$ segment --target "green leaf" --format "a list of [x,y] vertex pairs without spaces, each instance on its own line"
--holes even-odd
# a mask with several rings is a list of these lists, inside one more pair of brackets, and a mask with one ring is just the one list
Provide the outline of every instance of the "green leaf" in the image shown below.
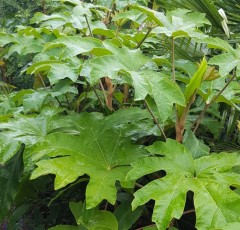
[[3,47],[8,44],[14,41],[15,40],[13,35],[4,33],[1,32],[0,35],[0,47]]
[[[219,97],[217,97],[215,102],[223,102],[230,105],[235,107],[238,109],[239,109],[237,105],[240,101],[240,99],[238,95],[240,91],[239,83],[236,81],[231,81],[227,88],[223,91]],[[203,82],[203,83],[200,90],[198,92],[204,100],[208,103],[212,100],[213,97],[215,97],[216,93],[220,91],[226,83],[226,79],[224,78],[217,78],[219,79],[215,79],[212,83],[210,82]]]
[[31,24],[39,24],[41,22],[51,20],[52,23],[54,23],[54,20],[62,23],[64,23],[60,25],[64,25],[68,19],[67,15],[64,15],[64,13],[54,13],[50,15],[45,15],[45,14],[41,12],[36,12],[34,16],[30,21]]
[[46,105],[48,101],[50,92],[48,91],[35,91],[30,94],[26,94],[23,98],[23,104],[24,112],[27,113],[36,112],[40,112],[42,108],[43,110],[44,105]]
[[114,55],[104,55],[90,60],[89,64],[85,62],[83,68],[80,73],[81,75],[86,77],[87,81],[92,85],[93,85],[101,78],[106,76],[112,79],[117,79],[118,77],[118,72],[122,69],[124,69],[124,65],[121,63],[119,61]]
[[67,59],[78,55],[84,53],[90,52],[91,51],[95,48],[103,48],[102,42],[99,40],[95,38],[82,37],[78,35],[74,35],[76,36],[67,36],[61,37],[51,42],[46,44],[44,48],[43,52],[49,49],[52,49],[56,47],[63,47],[65,48],[63,53],[62,56]]
[[181,37],[193,37],[191,38],[198,37],[206,37],[206,35],[202,33],[196,31],[195,26],[195,24],[191,22],[186,22],[181,18],[173,16],[172,19],[172,21],[168,21],[164,26],[165,27],[156,27],[153,31],[153,32],[162,34],[163,33],[167,35],[168,37],[172,37],[175,39]]
[[130,6],[130,8],[136,9],[146,14],[149,18],[150,19],[151,19],[159,26],[163,26],[165,21],[165,25],[168,20],[167,19],[167,18],[164,13],[156,11],[146,7],[138,5],[134,5]]
[[104,45],[106,49],[110,51],[113,55],[106,55],[98,57],[93,59],[88,63],[86,63],[83,67],[81,74],[82,75],[86,76],[90,84],[96,83],[98,79],[108,76],[110,78],[120,80],[120,76],[117,74],[122,70],[126,72],[131,71],[139,71],[141,67],[149,61],[149,58],[142,54],[142,52],[138,49],[132,50],[126,47],[119,48],[113,44],[105,42]]
[[208,25],[212,25],[211,24],[207,18],[206,20],[205,13],[194,12],[190,12],[192,11],[186,9],[182,9],[178,8],[178,9],[168,12],[167,11],[167,16],[169,17],[173,17],[173,16],[181,18],[186,22],[190,22],[195,24],[197,27],[201,27],[205,25],[204,24]]
[[215,37],[206,37],[208,38],[200,39],[195,39],[197,42],[202,43],[207,43],[208,47],[210,48],[223,50],[228,52],[234,55],[235,53],[235,52],[231,45],[226,41],[217,37],[213,38]]
[[0,182],[2,186],[1,185],[0,192],[0,202],[1,206],[0,213],[0,220],[3,220],[7,214],[13,204],[15,198],[17,194],[23,169],[23,159],[24,145],[22,145],[16,154],[3,165],[0,165]]
[[72,85],[72,81],[68,79],[65,79],[60,81],[52,87],[52,90],[51,95],[54,97],[56,97],[67,94],[72,93],[77,95],[78,93],[77,89],[76,87]]
[[115,56],[119,62],[125,66],[124,70],[135,71],[136,71],[140,69],[143,65],[147,63],[150,59],[139,50],[141,49],[132,49],[132,50],[124,46],[120,47],[118,47],[115,45],[109,42],[104,42],[104,47],[110,51],[111,51],[114,56],[115,54]]
[[[111,129],[112,127],[121,125],[129,123],[135,124],[138,123],[139,120],[150,119],[151,119],[151,117],[148,111],[137,108],[131,108],[129,109],[119,110],[112,114],[112,115],[105,118],[106,122],[102,125],[102,129]],[[122,117],[121,118],[121,119],[118,118]],[[134,130],[131,131],[134,132]]]
[[31,53],[38,53],[42,51],[43,47],[45,41],[44,40],[40,38],[36,39],[34,36],[30,35],[30,36],[23,35],[19,35],[15,37],[14,44],[10,47],[8,52],[7,57],[11,56],[15,52],[21,55],[25,55]]
[[139,26],[140,25],[141,25],[147,17],[147,16],[142,13],[142,12],[138,10],[132,9],[133,10],[124,11],[126,12],[119,13],[111,19],[114,21],[118,24],[122,25],[121,26],[127,22],[129,20],[134,21],[132,22],[137,22]]
[[12,138],[21,142],[29,145],[33,145],[44,140],[45,137],[56,129],[61,128],[65,128],[69,126],[69,122],[67,117],[61,118],[61,116],[56,115],[48,113],[46,113],[43,109],[43,113],[35,117],[30,117],[22,115],[16,116],[15,119],[9,120],[8,122],[0,124],[0,128],[4,131],[4,135],[8,138]]
[[124,72],[125,76],[129,71],[140,71],[140,68],[149,61],[149,58],[142,54],[142,53],[139,49],[133,50],[128,49],[130,48],[124,47],[120,48],[114,45],[109,43],[105,43],[104,45],[106,49],[113,53],[111,55],[107,55],[99,57],[92,59],[89,63],[85,63],[81,72],[81,75],[85,76],[90,84],[93,84],[97,82],[97,80],[103,77],[107,77],[121,81],[121,76],[120,72]]
[[191,130],[187,130],[184,135],[184,139],[183,142],[186,147],[192,154],[194,159],[204,156],[209,155],[210,148],[202,142],[196,138],[196,137]]
[[182,59],[177,60],[175,62],[175,66],[176,68],[181,70],[185,72],[189,75],[190,78],[192,78],[197,71],[198,68],[197,68],[196,64],[195,64],[192,62],[188,60]]
[[143,210],[143,208],[142,207],[138,207],[136,210],[132,211],[131,205],[132,204],[128,201],[122,203],[115,209],[114,214],[116,217],[118,221],[119,227],[119,229],[123,230],[127,230],[131,229],[132,226],[137,220],[140,216]]
[[239,186],[240,182],[239,175],[231,170],[233,166],[240,164],[240,154],[236,153],[226,154],[228,153],[213,154],[199,158],[193,159],[192,154],[182,145],[174,140],[168,139],[165,143],[161,142],[157,142],[146,148],[153,154],[161,155],[163,157],[150,157],[142,159],[132,164],[133,168],[128,174],[127,179],[136,179],[144,175],[160,170],[166,171],[166,176],[162,178],[152,181],[139,190],[134,194],[135,198],[132,203],[133,208],[142,205],[151,199],[155,200],[155,204],[152,219],[157,225],[159,229],[165,230],[169,225],[170,221],[174,218],[179,219],[181,216],[185,207],[186,195],[188,191],[194,192],[194,204],[196,212],[196,229],[205,229],[220,228],[230,222],[240,222],[240,196],[230,189],[231,185]]
[[135,100],[144,100],[148,93],[155,100],[158,110],[160,118],[164,121],[171,115],[172,109],[174,103],[184,106],[185,104],[185,99],[178,85],[172,82],[171,80],[157,72],[151,71],[143,71],[139,73],[135,72],[130,72],[133,80],[133,85],[135,89]]
[[57,83],[61,80],[67,78],[71,79],[74,82],[76,82],[78,78],[78,74],[75,66],[74,68],[70,65],[72,64],[65,63],[67,64],[62,63],[59,61],[50,60],[48,61],[43,61],[35,63],[30,67],[27,69],[27,73],[29,74],[33,74],[37,75],[39,73],[47,71],[48,72],[47,76],[52,86],[53,85]]
[[226,53],[218,55],[217,55],[213,57],[209,60],[209,64],[216,65],[220,66],[219,67],[219,72],[222,77],[224,77],[228,74],[229,74],[231,70],[233,70],[236,66],[240,64],[240,59],[237,58],[230,53]]
[[168,13],[167,16],[161,17],[161,21],[163,25],[161,25],[152,30],[154,31],[153,32],[162,34],[163,33],[170,37],[174,38],[183,37],[200,38],[204,38],[208,35],[203,34],[197,29],[205,24],[209,24],[209,21],[204,18],[204,14],[194,13],[196,12],[193,13],[185,9],[178,9]]
[[[82,114],[72,119],[80,131],[80,135],[78,136],[60,133],[48,136],[46,141],[45,141],[39,151],[52,156],[59,156],[59,157],[47,160],[43,160],[37,163],[37,168],[33,173],[31,177],[33,179],[45,174],[55,174],[55,189],[61,188],[74,181],[80,176],[86,174],[90,175],[90,180],[86,192],[86,203],[88,209],[96,206],[104,199],[108,200],[111,204],[115,204],[117,191],[115,186],[116,180],[123,182],[132,162],[146,155],[146,151],[140,146],[136,145],[131,142],[131,137],[128,133],[128,124],[111,125],[108,129],[103,127],[109,122],[109,117],[103,118],[97,114],[82,113]],[[137,119],[141,120],[141,116]],[[127,115],[127,110],[125,114]]]
[[20,147],[20,142],[14,139],[12,139],[8,137],[3,134],[1,134],[0,141],[0,164],[4,164],[9,160],[16,154]]
[[232,222],[234,223],[229,223],[226,225],[220,228],[218,228],[216,229],[216,228],[212,230],[227,230],[239,229],[240,227],[240,222]]
[[78,225],[84,228],[84,229],[93,230],[97,229],[114,230],[118,230],[118,224],[117,220],[113,214],[111,212],[107,211],[98,210],[97,208],[91,209],[86,209],[86,205],[81,202],[75,203],[77,202],[70,202],[69,205],[72,212]]
[[92,28],[92,32],[95,36],[95,34],[97,35],[101,35],[106,37],[113,38],[115,37],[115,31],[113,30],[98,28],[94,28],[93,30]]
[[159,66],[166,66],[171,67],[172,65],[168,58],[164,56],[159,56],[161,57],[157,56],[154,56],[152,59],[153,63],[154,62]]

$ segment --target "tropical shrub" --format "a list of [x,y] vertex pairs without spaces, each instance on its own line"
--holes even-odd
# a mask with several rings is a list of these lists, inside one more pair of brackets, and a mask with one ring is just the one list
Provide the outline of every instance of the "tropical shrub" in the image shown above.
[[[223,27],[212,25],[209,15],[181,8],[166,10],[153,1],[95,1],[91,3],[75,0],[56,1],[49,12],[37,12],[26,26],[18,26],[15,32],[0,32],[0,46],[5,51],[2,57],[4,62],[16,54],[29,62],[21,71],[25,77],[31,78],[33,83],[32,88],[16,89],[2,77],[0,101],[0,151],[0,181],[3,186],[0,190],[0,220],[11,229],[113,229],[236,229],[240,228],[239,130],[236,125],[239,118],[240,90],[239,80],[240,59],[238,46],[230,43]],[[212,152],[216,143],[225,139],[233,142],[235,147],[222,151]],[[223,32],[221,38],[213,36],[215,30]],[[218,12],[216,6],[212,5],[214,12]],[[224,139],[221,135],[227,130]]]

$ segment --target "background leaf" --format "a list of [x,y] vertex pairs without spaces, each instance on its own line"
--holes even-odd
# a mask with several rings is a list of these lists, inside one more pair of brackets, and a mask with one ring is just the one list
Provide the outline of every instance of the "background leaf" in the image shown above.
[[132,210],[131,203],[129,202],[123,202],[115,209],[114,214],[116,217],[118,221],[119,227],[119,229],[124,230],[129,230],[132,226],[137,220],[140,216],[143,210],[143,208],[141,207],[139,207],[133,211]]
[[21,145],[21,146],[17,153],[3,165],[0,165],[0,182],[2,186],[1,185],[0,192],[0,202],[1,206],[0,213],[0,220],[3,220],[7,214],[13,204],[15,198],[17,194],[20,182],[20,180],[23,170],[23,159],[24,145]]
[[183,143],[186,147],[192,154],[194,159],[204,156],[209,155],[210,148],[202,142],[196,138],[196,137],[191,130],[187,130],[184,135],[184,138]]

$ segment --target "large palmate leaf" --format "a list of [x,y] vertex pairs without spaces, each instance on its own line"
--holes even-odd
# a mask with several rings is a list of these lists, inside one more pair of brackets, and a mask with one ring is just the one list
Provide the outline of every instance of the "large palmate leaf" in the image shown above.
[[[238,105],[240,101],[239,94],[240,90],[240,86],[239,82],[235,81],[233,81],[229,83],[228,87],[224,90],[220,96],[216,98],[216,102],[222,102],[230,105],[238,109],[239,111],[239,107]],[[204,82],[201,86],[200,90],[198,90],[198,92],[204,100],[208,103],[215,97],[218,92],[222,90],[223,87],[226,83],[224,78],[218,78],[211,83],[211,82]]]
[[209,38],[201,39],[196,39],[198,42],[207,44],[209,48],[219,49],[224,51],[227,53],[221,53],[223,54],[216,55],[211,58],[208,63],[214,65],[218,65],[219,67],[219,72],[222,77],[224,77],[228,75],[236,66],[237,68],[237,74],[238,74],[240,67],[240,56],[239,49],[234,49],[228,42],[223,40],[219,38],[207,37]]
[[89,63],[85,64],[82,70],[81,75],[86,76],[88,80],[91,84],[95,83],[100,78],[107,76],[113,79],[117,80],[121,82],[121,75],[127,74],[129,82],[134,86],[135,90],[135,100],[144,100],[148,94],[153,97],[157,105],[161,119],[164,121],[170,116],[172,109],[174,103],[184,106],[185,104],[185,99],[178,85],[174,83],[165,76],[157,72],[144,70],[144,65],[150,60],[145,56],[143,55],[141,51],[137,49],[131,51],[129,48],[125,47],[120,48],[112,44],[108,43],[104,43],[104,45],[107,49],[113,53],[112,55],[107,55],[99,57],[92,59]]
[[185,99],[178,85],[174,83],[167,77],[157,72],[151,71],[143,71],[139,73],[135,72],[130,72],[133,80],[133,84],[135,89],[135,100],[143,100],[148,94],[153,97],[156,103],[158,110],[160,118],[164,121],[171,115],[172,109],[174,103],[184,106],[185,104]]
[[164,157],[150,157],[142,159],[132,164],[133,168],[128,175],[127,179],[136,179],[144,175],[160,170],[166,170],[166,176],[151,182],[136,192],[135,197],[132,204],[134,208],[145,203],[151,199],[155,200],[155,205],[152,218],[157,225],[158,229],[165,230],[169,225],[170,221],[174,218],[179,219],[183,212],[185,204],[187,191],[194,191],[194,203],[196,215],[196,229],[208,229],[219,228],[231,222],[240,222],[240,196],[230,189],[231,185],[240,186],[240,181],[239,174],[231,171],[232,167],[240,164],[240,154],[236,153],[226,154],[228,153],[214,154],[194,159],[191,153],[182,145],[174,140],[168,139],[166,143],[161,142],[157,142],[153,145],[147,148],[151,153],[163,156]]
[[165,25],[168,21],[168,20],[165,14],[161,12],[156,11],[146,7],[138,5],[131,5],[130,8],[136,9],[144,13],[148,16],[148,19],[154,21],[157,25],[162,27],[162,25],[163,27],[165,22]]
[[80,35],[76,35],[74,36],[67,36],[61,37],[53,41],[46,44],[44,48],[44,51],[57,47],[64,47],[64,53],[62,54],[64,58],[70,58],[80,54],[89,52],[93,50],[95,48],[102,48],[103,46],[101,41],[97,39],[93,38],[89,38],[78,36]]
[[230,71],[234,69],[237,65],[239,70],[240,60],[240,58],[235,56],[230,53],[225,53],[223,54],[217,55],[211,58],[209,62],[209,64],[218,65],[219,67],[219,71],[220,75],[224,77],[225,76],[230,73]]
[[66,64],[62,63],[59,61],[50,60],[48,61],[42,61],[35,63],[30,67],[27,69],[27,73],[29,74],[33,74],[37,75],[38,73],[47,71],[48,73],[47,75],[51,85],[58,83],[61,79],[69,78],[70,79],[74,82],[76,82],[78,78],[78,74],[77,67],[74,67],[67,63]]
[[120,48],[113,44],[105,42],[104,46],[110,53],[109,55],[105,55],[92,59],[89,63],[85,63],[81,75],[86,76],[90,84],[96,83],[98,79],[108,76],[109,78],[116,79],[120,79],[119,73],[121,70],[125,72],[134,71],[140,71],[140,68],[150,60],[149,58],[142,54],[142,52],[138,49],[132,50],[124,46]]
[[178,17],[172,16],[172,20],[170,21],[162,27],[158,27],[152,31],[158,33],[163,33],[167,35],[169,37],[177,38],[180,37],[206,37],[206,35],[202,33],[197,32],[195,28],[196,26],[194,23],[190,22],[185,22],[182,18]]
[[15,35],[15,40],[12,42],[14,43],[10,48],[8,52],[7,57],[8,57],[14,53],[15,52],[21,55],[25,55],[31,53],[37,53],[42,51],[44,43],[44,40],[40,38],[37,39],[32,36],[21,35],[17,35],[16,37]]
[[[131,140],[131,133],[128,127],[127,123],[133,121],[138,121],[146,118],[146,112],[137,109],[125,110],[125,113],[115,113],[111,116],[103,118],[101,114],[95,113],[90,114],[86,113],[71,118],[81,134],[78,136],[60,133],[48,136],[42,146],[39,147],[38,152],[42,152],[56,158],[44,160],[37,162],[37,168],[33,173],[31,177],[33,179],[42,175],[51,174],[56,174],[55,185],[55,189],[61,188],[74,181],[80,176],[86,174],[90,176],[90,180],[86,192],[86,200],[87,208],[92,208],[98,205],[104,198],[114,205],[116,198],[117,191],[115,185],[116,181],[124,182],[126,174],[131,169],[130,164],[140,158],[146,156],[146,152],[141,146],[133,144]],[[123,115],[123,121],[120,123],[122,117]]]
[[128,11],[127,11],[120,13],[119,13],[115,16],[114,16],[112,20],[116,22],[116,24],[120,25],[124,25],[128,20],[130,20],[137,23],[139,25],[141,25],[147,17],[147,16],[143,14],[143,12],[133,9]]
[[40,23],[40,22],[46,26],[49,25],[45,22],[51,22],[48,24],[52,26],[51,27],[55,29],[56,28],[66,24],[70,17],[70,16],[67,12],[55,13],[54,13],[50,15],[45,15],[45,14],[41,12],[37,12],[31,20],[30,23],[32,24],[36,24]]
[[208,38],[200,39],[194,39],[198,42],[202,43],[206,43],[209,48],[211,48],[223,50],[230,53],[234,54],[234,52],[235,52],[233,48],[228,42],[217,37],[206,37]]
[[0,35],[0,47],[4,47],[5,45],[14,41],[15,40],[13,35],[1,32]]
[[17,140],[21,142],[29,145],[33,145],[38,142],[40,142],[50,133],[55,131],[53,130],[57,130],[60,128],[66,128],[70,126],[69,123],[68,118],[59,116],[51,112],[51,109],[46,109],[41,111],[43,112],[37,116],[33,117],[24,116],[24,115],[15,116],[15,118],[8,121],[8,122],[0,124],[0,128],[4,131],[6,138]]
[[166,16],[162,13],[145,7],[133,5],[132,7],[137,9],[148,15],[148,20],[150,19],[156,23],[157,27],[153,29],[153,32],[166,34],[169,37],[175,38],[182,37],[194,37],[198,38],[202,37],[203,38],[207,36],[202,33],[196,28],[201,27],[205,24],[210,24],[210,22],[206,19],[204,14],[193,12],[195,13],[188,11],[190,10],[183,9],[179,9],[169,12]]

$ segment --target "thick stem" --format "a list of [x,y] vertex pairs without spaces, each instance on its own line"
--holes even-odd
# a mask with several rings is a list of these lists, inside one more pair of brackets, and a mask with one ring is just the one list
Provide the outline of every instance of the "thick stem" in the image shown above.
[[101,81],[100,80],[100,85],[104,95],[105,101],[106,104],[108,108],[112,111],[113,111],[113,95],[115,91],[117,85],[115,84],[113,87],[112,80],[110,78],[106,77],[104,78],[107,89],[107,93],[106,93],[103,85]]
[[[175,103],[175,110],[176,118],[175,125],[176,139],[178,142],[182,142],[184,126],[182,119],[179,119],[177,106]],[[176,82],[175,71],[175,44],[174,37],[171,38],[172,44],[172,50],[171,48],[172,58],[171,62],[172,66],[172,79],[174,83]]]
[[127,103],[129,96],[129,86],[126,84],[124,84],[123,92],[124,96],[124,103]]
[[176,122],[176,140],[181,143],[183,141],[183,137],[185,128],[185,126],[187,115],[191,106],[195,100],[195,98],[196,90],[191,97],[190,100],[187,105],[184,109],[183,114],[182,112],[180,119],[178,116],[178,120]]
[[112,106],[113,100],[113,94],[115,89],[114,88],[113,83],[112,85],[112,80],[110,78],[106,77],[105,76],[105,81],[107,88],[107,92],[108,90],[107,95],[107,105],[108,107],[112,112],[113,108],[113,104]]
[[173,36],[171,40],[172,40],[172,51],[171,49],[172,55],[172,64],[171,62],[172,66],[172,78],[174,82],[176,81],[175,74],[175,42]]

